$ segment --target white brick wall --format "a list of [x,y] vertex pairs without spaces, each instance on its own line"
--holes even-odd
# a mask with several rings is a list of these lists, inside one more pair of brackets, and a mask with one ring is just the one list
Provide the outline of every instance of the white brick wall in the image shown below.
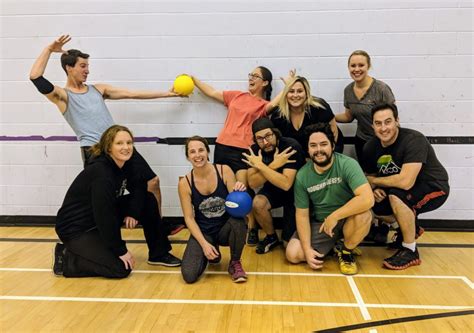
[[[16,136],[43,135],[74,135],[55,107],[39,94],[27,79],[33,61],[45,45],[62,33],[69,33],[74,37],[68,47],[80,49],[91,54],[90,82],[106,82],[117,86],[164,90],[170,87],[175,76],[184,72],[193,74],[219,89],[246,89],[246,74],[259,64],[269,67],[276,78],[285,75],[290,67],[310,79],[314,93],[326,99],[336,113],[342,111],[343,89],[350,81],[346,66],[348,55],[355,49],[366,49],[373,58],[372,75],[388,83],[395,93],[403,126],[417,129],[429,136],[472,136],[474,132],[473,109],[473,6],[471,1],[440,0],[436,1],[344,1],[340,0],[291,2],[262,1],[212,2],[114,1],[110,0],[90,1],[2,0],[0,28],[0,135]],[[70,142],[0,142],[0,215],[55,215],[68,186],[81,169],[78,144]],[[151,101],[116,101],[107,103],[117,123],[128,125],[137,136],[217,136],[227,113],[224,107],[196,92],[188,99],[171,99]],[[450,174],[452,191],[449,201],[437,211],[425,214],[425,218],[473,219],[473,145],[436,145],[435,150]],[[136,145],[161,178],[165,216],[181,216],[176,188],[178,177],[189,170],[182,147],[148,143]],[[56,54],[52,56],[45,76],[56,84],[64,85],[65,77]],[[348,137],[354,134],[355,124],[345,124],[340,126]],[[279,91],[283,84],[274,80],[274,91]],[[352,154],[352,146],[345,149]]]

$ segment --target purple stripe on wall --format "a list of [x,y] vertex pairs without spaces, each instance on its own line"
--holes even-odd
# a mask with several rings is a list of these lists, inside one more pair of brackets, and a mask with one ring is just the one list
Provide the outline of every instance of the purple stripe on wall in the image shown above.
[[[53,136],[45,137],[38,135],[33,135],[31,136],[0,136],[0,141],[77,141],[77,138],[74,136]],[[155,142],[159,140],[159,138],[157,137],[135,137],[135,142]]]

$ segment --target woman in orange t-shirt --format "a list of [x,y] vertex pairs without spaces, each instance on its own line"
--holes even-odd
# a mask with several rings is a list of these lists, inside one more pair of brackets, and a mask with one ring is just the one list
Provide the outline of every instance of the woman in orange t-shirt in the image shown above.
[[[215,146],[214,159],[214,164],[224,164],[229,165],[236,175],[236,179],[247,186],[247,164],[242,161],[242,152],[248,152],[249,147],[253,144],[253,137],[251,129],[251,125],[255,120],[266,116],[278,105],[281,95],[281,93],[271,100],[272,88],[272,74],[270,70],[260,65],[248,74],[248,91],[219,91],[196,78],[192,77],[194,83],[205,95],[214,99],[224,104],[228,109],[228,113],[224,125],[217,138]],[[290,71],[289,77],[295,76],[295,71]]]

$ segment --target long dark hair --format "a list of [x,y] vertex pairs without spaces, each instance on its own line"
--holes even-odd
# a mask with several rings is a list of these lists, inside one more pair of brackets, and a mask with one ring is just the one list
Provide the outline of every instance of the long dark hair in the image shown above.
[[257,67],[261,70],[262,74],[263,80],[268,82],[268,83],[264,88],[264,96],[263,96],[265,100],[270,101],[271,99],[272,91],[273,89],[271,84],[273,76],[272,75],[271,71],[267,68],[263,66],[261,66]]

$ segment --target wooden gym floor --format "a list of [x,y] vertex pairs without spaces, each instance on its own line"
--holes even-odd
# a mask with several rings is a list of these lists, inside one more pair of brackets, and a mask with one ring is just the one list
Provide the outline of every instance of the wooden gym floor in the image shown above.
[[[400,272],[382,269],[381,260],[394,252],[381,247],[362,246],[363,255],[358,258],[359,274],[351,277],[341,275],[335,258],[328,259],[323,271],[312,271],[304,265],[290,265],[284,259],[283,248],[278,248],[266,255],[257,255],[254,248],[245,247],[243,257],[243,264],[250,278],[246,284],[234,284],[227,273],[228,249],[222,248],[223,258],[221,263],[210,267],[202,279],[192,285],[184,284],[179,269],[147,265],[147,248],[141,230],[123,230],[124,238],[129,240],[128,247],[137,259],[137,267],[129,278],[122,280],[109,280],[101,278],[68,279],[54,276],[51,271],[52,249],[57,238],[53,228],[41,227],[0,227],[0,332],[89,332],[93,331],[130,332],[306,332],[316,331],[333,332],[340,331],[367,332],[474,332],[474,326],[474,242],[473,233],[449,232],[425,232],[419,240],[419,249],[423,264]],[[181,258],[188,234],[187,229],[172,237],[174,254]]]

